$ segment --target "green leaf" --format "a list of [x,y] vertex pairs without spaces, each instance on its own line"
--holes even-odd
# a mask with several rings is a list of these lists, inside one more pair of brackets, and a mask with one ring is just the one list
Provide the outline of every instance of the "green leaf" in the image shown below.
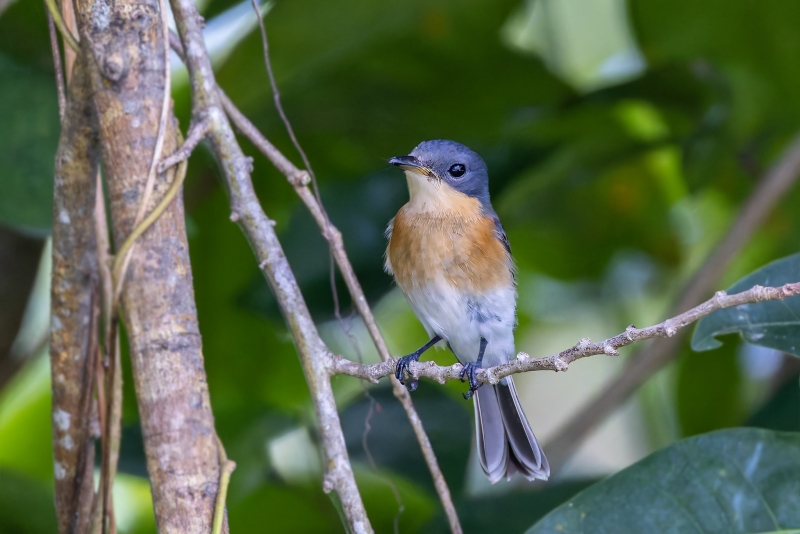
[[756,429],[732,429],[703,435],[678,442],[654,454],[582,492],[549,514],[529,530],[529,534],[560,532],[603,534],[653,533],[657,532],[752,533],[800,532],[800,500],[796,497],[800,491],[800,434],[775,432]]
[[[722,335],[738,333],[748,342],[800,356],[800,295],[779,301],[771,301],[745,305],[716,311],[699,321],[690,344],[695,351],[712,350],[723,344],[715,338]],[[777,260],[746,276],[728,289],[729,294],[739,293],[756,285],[771,286],[778,286],[788,283],[800,281],[800,253]]]
[[59,136],[59,122],[56,93],[52,75],[16,64],[0,52],[0,123],[7,134],[0,146],[0,169],[4,169],[0,181],[0,223],[26,229],[39,234],[49,233],[52,215],[54,158]]

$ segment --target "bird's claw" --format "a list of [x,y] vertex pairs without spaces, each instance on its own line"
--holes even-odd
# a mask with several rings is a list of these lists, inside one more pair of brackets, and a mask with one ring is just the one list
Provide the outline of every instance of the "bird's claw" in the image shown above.
[[396,366],[395,377],[399,380],[401,384],[406,385],[406,373],[412,378],[407,388],[412,392],[416,390],[418,385],[418,380],[410,374],[410,363],[418,361],[421,355],[415,353],[399,358]]
[[464,364],[460,374],[460,378],[463,383],[467,377],[470,386],[468,392],[462,394],[465,400],[469,400],[484,383],[477,381],[477,370],[481,368],[481,363],[468,363]]

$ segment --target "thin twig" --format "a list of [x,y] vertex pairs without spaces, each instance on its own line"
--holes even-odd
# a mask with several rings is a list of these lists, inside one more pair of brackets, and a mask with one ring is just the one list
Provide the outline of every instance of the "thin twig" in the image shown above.
[[[325,220],[325,225],[321,225],[324,237],[333,241],[334,258],[339,266],[354,302],[366,325],[382,359],[391,359],[390,353],[377,327],[368,304],[344,250],[340,233],[328,221],[314,195],[307,187],[311,180],[309,173],[298,169],[270,143],[238,109],[227,96],[221,88],[217,88],[217,97],[229,118],[237,127],[273,164],[292,184],[318,223]],[[393,380],[394,394],[401,402],[418,441],[449,522],[452,532],[458,534],[462,531],[449,489],[440,468],[431,444],[412,402],[408,391],[398,382]],[[186,62],[183,45],[177,35],[170,33],[170,46]],[[240,221],[240,215],[234,213],[232,220]]]
[[[60,5],[60,12],[67,30],[73,35],[78,36],[79,34],[78,26],[75,14],[75,8],[73,0],[56,0]],[[73,68],[78,56],[78,50],[68,46],[63,46],[63,55],[67,87],[69,86]]]
[[372,530],[350,463],[327,367],[329,351],[320,338],[274,229],[274,222],[267,217],[259,203],[250,177],[252,159],[245,157],[221,106],[213,71],[203,38],[201,19],[192,0],[170,0],[183,47],[187,52],[185,59],[192,87],[193,117],[208,116],[212,125],[208,135],[211,147],[219,159],[230,197],[231,219],[238,223],[253,249],[260,267],[272,290],[294,337],[318,421],[326,469],[322,488],[327,492],[335,491],[350,530],[367,533]]
[[[349,270],[348,275],[356,284],[348,284],[351,296],[355,300],[364,296],[346,257],[339,233],[332,224],[322,201],[320,190],[310,161],[296,136],[294,130],[282,105],[280,93],[271,62],[266,26],[260,13],[256,0],[251,0],[261,33],[264,62],[272,90],[275,107],[294,146],[301,158],[311,184],[316,201],[316,212],[320,215],[318,223],[323,235],[328,242],[330,256],[329,279],[334,306],[334,315],[342,330],[351,342],[360,359],[360,353],[355,339],[350,333],[341,314],[340,301],[336,284],[336,263]],[[449,490],[438,466],[433,450],[430,448],[425,455],[426,462],[432,458],[434,464],[429,464],[433,478],[441,481],[436,487],[438,492],[443,485],[447,493],[442,494],[442,501],[454,533],[460,533],[461,529],[454,507],[450,501]],[[400,383],[394,383],[395,393],[406,411],[416,434],[425,436],[419,443],[424,447],[426,443],[430,446],[429,441],[406,389]],[[398,502],[399,511],[394,524],[397,531],[399,515],[405,510],[400,495],[393,483],[388,482]],[[367,449],[366,434],[370,426],[365,423],[364,447],[373,468],[377,473],[377,467],[371,460],[371,455]],[[337,255],[345,257],[345,263],[337,259]],[[386,358],[390,357],[387,349],[385,353]],[[301,186],[307,190],[307,183]],[[341,250],[335,250],[338,244]],[[365,395],[370,395],[365,388]],[[292,183],[297,182],[289,177]],[[297,173],[293,170],[292,177]]]
[[[224,93],[220,89],[219,98],[228,116],[237,127],[273,164],[289,181],[321,229],[324,237],[328,240],[335,259],[355,305],[383,362],[391,362],[391,355],[379,329],[344,248],[343,242],[340,232],[327,219],[320,205],[308,186],[310,178],[307,172],[298,169],[260,133],[258,129],[242,114]],[[429,439],[406,388],[392,377],[393,392],[403,407],[414,432],[433,480],[435,488],[445,511],[452,533],[460,533],[462,530],[450,492]]]
[[[92,307],[89,318],[89,334],[90,338],[88,349],[89,355],[87,363],[87,367],[91,368],[96,374],[93,378],[94,384],[88,384],[87,393],[85,399],[84,409],[87,414],[94,412],[91,407],[94,403],[92,398],[93,386],[97,383],[98,403],[102,401],[102,392],[99,388],[103,379],[103,373],[101,357],[101,346],[99,338],[99,325],[101,312],[100,297],[97,285],[95,280],[92,293]],[[95,532],[93,525],[101,523],[93,521],[97,517],[98,493],[96,492],[83,504],[88,510],[89,520],[81,530]],[[98,406],[97,414],[102,426],[105,417],[104,410]],[[101,441],[101,450],[105,449],[105,440]],[[86,463],[91,463],[93,472],[94,457]],[[90,428],[92,424],[90,419]]]
[[[92,532],[100,534],[105,526],[106,514],[112,529],[117,528],[113,507],[113,500],[109,499],[108,474],[110,465],[108,461],[111,455],[109,447],[109,424],[106,414],[113,412],[113,400],[106,400],[106,392],[110,391],[112,396],[117,393],[109,383],[103,362],[109,362],[108,355],[112,352],[112,344],[116,329],[111,319],[112,284],[109,263],[110,243],[101,171],[98,166],[95,178],[95,190],[94,223],[96,239],[97,260],[102,299],[101,303],[102,321],[104,336],[104,345],[97,348],[102,348],[102,354],[98,355],[97,370],[97,399],[101,436],[101,472],[98,490],[95,494],[93,507]],[[121,423],[114,420],[110,426],[117,428]],[[113,376],[111,363],[109,363],[109,375]],[[113,378],[110,383],[114,383]]]
[[63,122],[66,105],[66,92],[63,67],[61,59],[61,55],[54,23],[52,15],[48,7],[47,15],[48,29],[54,66],[59,112],[59,119]]
[[311,179],[316,197],[326,219],[328,219],[324,209],[315,175],[308,158],[297,138],[282,105],[280,93],[274,74],[270,58],[267,31],[256,0],[250,0],[255,12],[261,35],[264,61],[272,90],[274,103],[286,130],[295,148],[299,154],[308,173]]
[[94,494],[91,515],[91,519],[89,523],[90,534],[101,534],[103,529],[103,523],[105,519],[103,510],[103,506],[105,491],[105,458],[107,458],[107,438],[106,434],[107,416],[107,404],[105,392],[105,370],[103,366],[103,359],[102,354],[98,354],[96,358],[96,380],[97,402],[97,412],[100,431],[101,457],[101,471],[97,490]]
[[[717,284],[732,260],[772,211],[775,206],[795,182],[800,174],[800,134],[796,134],[781,156],[760,181],[753,193],[743,205],[737,218],[714,250],[707,258],[666,313],[674,314],[698,304]],[[549,456],[551,469],[555,471],[569,458],[596,426],[623,404],[651,376],[674,358],[682,344],[682,333],[672,338],[648,345],[640,357],[632,357],[622,374],[608,382],[599,394],[587,402],[584,409],[566,423],[544,447],[553,451]]]
[[116,534],[116,524],[113,509],[113,486],[117,468],[121,437],[122,372],[120,358],[120,343],[117,320],[112,318],[112,327],[110,331],[111,354],[109,356],[108,372],[106,374],[106,389],[108,393],[108,406],[106,413],[107,417],[103,429],[104,443],[101,470],[102,505],[102,533]]
[[215,505],[213,522],[212,527],[212,534],[221,534],[225,512],[225,506],[228,488],[231,476],[236,467],[236,463],[228,459],[226,452],[220,438],[217,435],[217,439],[220,469],[220,477],[218,491]]
[[208,132],[210,128],[210,121],[204,118],[199,121],[192,123],[187,133],[187,137],[183,144],[172,154],[161,161],[158,165],[158,172],[162,173],[167,169],[183,161],[188,160],[195,147],[201,142]]
[[71,31],[67,27],[56,3],[55,0],[44,0],[46,6],[49,13],[62,36],[71,49],[77,53],[79,52],[80,48],[77,37],[73,35]]
[[[750,289],[733,295],[728,295],[723,291],[717,292],[713,298],[681,314],[656,325],[640,329],[630,325],[624,332],[600,342],[593,343],[586,337],[575,345],[557,354],[544,358],[531,358],[525,353],[520,353],[517,358],[507,363],[477,371],[477,378],[480,382],[496,384],[505,377],[522,372],[547,370],[556,371],[566,371],[571,363],[582,358],[603,354],[617,357],[619,348],[647,339],[663,337],[674,337],[680,329],[717,310],[736,306],[773,300],[780,300],[800,294],[800,281],[777,287],[765,287],[757,285]],[[395,372],[397,360],[367,365],[361,364],[342,358],[336,358],[332,364],[332,372],[353,376],[374,382]],[[448,380],[461,380],[462,365],[439,366],[431,361],[426,362],[411,362],[409,375],[413,378],[425,377],[444,383]]]
[[[179,163],[179,165],[177,173],[172,183],[162,199],[145,218],[145,219],[138,224],[125,240],[115,256],[112,271],[112,275],[118,287],[120,285],[124,274],[124,264],[123,259],[137,240],[161,215],[178,194],[185,178],[187,164],[185,159]],[[120,287],[115,290],[116,295],[119,295]]]

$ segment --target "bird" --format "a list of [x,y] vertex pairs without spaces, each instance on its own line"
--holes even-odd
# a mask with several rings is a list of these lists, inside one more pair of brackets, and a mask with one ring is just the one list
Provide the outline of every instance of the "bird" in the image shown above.
[[[385,269],[394,279],[429,336],[429,341],[417,350],[399,359],[395,371],[396,378],[405,384],[410,364],[432,347],[448,347],[462,365],[461,380],[468,379],[469,387],[464,399],[474,398],[477,448],[481,467],[492,484],[519,472],[529,480],[547,480],[550,472],[549,464],[528,423],[511,376],[505,377],[497,385],[485,384],[476,379],[476,371],[483,366],[492,367],[509,361],[515,353],[514,331],[516,324],[516,279],[510,244],[490,200],[488,170],[483,158],[464,145],[451,140],[429,140],[421,143],[407,155],[392,157],[388,162],[404,171],[410,198],[390,222],[386,232],[388,243],[385,258]],[[418,385],[412,376],[407,388],[413,391]]]

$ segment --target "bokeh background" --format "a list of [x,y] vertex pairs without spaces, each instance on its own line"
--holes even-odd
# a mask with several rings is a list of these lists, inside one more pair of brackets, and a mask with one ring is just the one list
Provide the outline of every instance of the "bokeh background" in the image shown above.
[[[315,170],[324,204],[338,228],[394,355],[406,354],[426,342],[425,333],[382,268],[386,224],[408,196],[402,174],[385,163],[425,139],[452,138],[478,151],[489,164],[492,200],[510,239],[519,270],[517,347],[535,356],[548,356],[585,338],[605,339],[632,323],[641,326],[664,320],[667,306],[709,252],[800,124],[800,4],[794,0],[751,2],[736,0],[414,0],[390,3],[361,0],[278,0],[263,6],[276,76],[287,112]],[[329,532],[340,528],[336,512],[320,485],[321,469],[309,396],[292,342],[244,238],[229,218],[227,199],[211,155],[200,149],[192,158],[184,194],[196,293],[213,410],[229,456],[237,462],[228,499],[231,528],[238,532]],[[54,532],[49,376],[46,344],[53,160],[58,136],[58,109],[44,10],[41,2],[0,0],[0,308],[0,532]],[[471,404],[460,399],[464,384],[423,382],[414,397],[468,532],[518,532],[588,485],[681,438],[721,428],[748,425],[800,431],[798,365],[780,353],[731,338],[715,352],[693,353],[687,341],[672,364],[657,374],[581,445],[576,456],[546,484],[486,483],[473,456]],[[340,376],[333,381],[357,478],[376,531],[441,532],[447,527],[411,430],[385,381],[377,387]],[[336,353],[368,362],[378,359],[342,285],[337,285],[341,319],[335,317],[326,244],[283,177],[243,139],[244,149],[255,158],[254,182],[326,341]],[[287,155],[300,162],[274,109],[252,7],[236,0],[200,1],[219,82],[246,115]],[[625,366],[626,350],[620,358],[595,357],[575,363],[567,373],[530,373],[515,379],[536,435],[545,443]],[[129,362],[125,361],[124,436],[115,499],[120,532],[155,532]],[[800,191],[792,190],[728,268],[719,289],[772,260],[796,252],[800,239]],[[190,100],[185,75],[175,63],[173,95],[183,129],[188,124]],[[440,364],[454,363],[449,352],[432,354]]]

